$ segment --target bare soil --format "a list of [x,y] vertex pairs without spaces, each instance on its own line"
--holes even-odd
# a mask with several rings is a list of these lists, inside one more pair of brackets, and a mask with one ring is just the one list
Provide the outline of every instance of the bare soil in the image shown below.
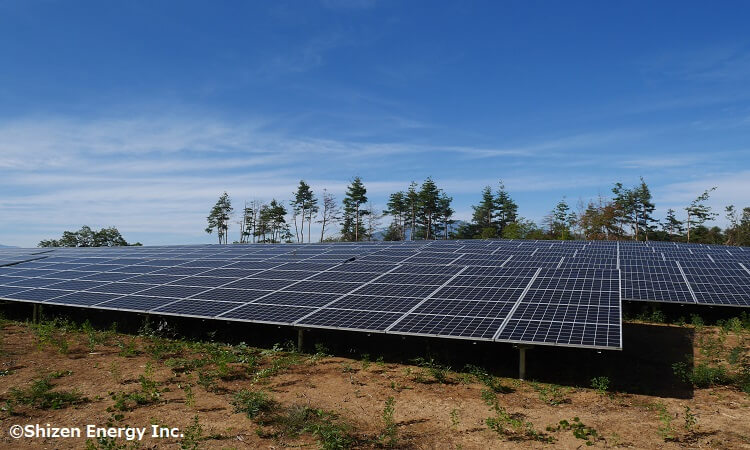
[[[87,439],[12,439],[7,432],[12,425],[34,424],[84,427],[89,424],[141,427],[154,423],[186,430],[197,416],[202,429],[198,448],[280,448],[321,445],[321,437],[310,431],[280,432],[278,423],[236,412],[231,399],[241,389],[266,392],[280,412],[299,405],[336,414],[333,423],[345,427],[355,447],[376,448],[388,445],[384,409],[389,396],[394,398],[395,448],[458,449],[526,447],[533,448],[626,447],[637,448],[750,448],[750,396],[729,385],[694,390],[691,398],[612,392],[598,392],[588,386],[563,386],[504,378],[496,378],[507,392],[495,394],[499,405],[512,419],[530,423],[516,428],[505,422],[503,434],[489,429],[487,419],[497,415],[482,397],[487,388],[476,376],[449,371],[441,383],[428,368],[383,362],[255,349],[243,350],[254,358],[255,364],[231,361],[221,370],[215,361],[193,370],[175,366],[175,358],[206,358],[206,350],[148,337],[58,330],[46,335],[31,325],[8,321],[3,326],[0,353],[0,448],[85,448]],[[54,372],[52,392],[77,391],[86,401],[57,409],[36,407],[14,400],[14,389],[27,392],[34,381]],[[151,403],[118,409],[113,394],[143,391],[143,377],[156,383],[157,398]],[[145,439],[139,444],[140,448],[191,448],[184,438]],[[570,429],[556,429],[561,420],[573,421],[574,416],[597,433],[586,440],[575,436]],[[706,327],[696,331],[695,361],[712,357],[697,344],[714,341],[716,328]],[[89,441],[90,448],[123,448],[129,443],[120,439],[106,443]],[[199,382],[199,374],[214,376],[215,386]],[[697,422],[691,427],[685,427],[687,407]],[[746,345],[744,340],[732,336],[724,345]],[[195,399],[191,400],[184,386],[190,385]],[[522,431],[533,428],[541,437]],[[96,336],[97,342],[90,344],[89,337]],[[158,351],[158,346],[169,347],[167,351]]]

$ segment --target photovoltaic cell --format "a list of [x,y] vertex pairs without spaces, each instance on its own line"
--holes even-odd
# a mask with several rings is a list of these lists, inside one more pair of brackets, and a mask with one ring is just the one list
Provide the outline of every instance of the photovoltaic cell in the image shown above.
[[748,306],[750,297],[750,249],[731,247],[656,242],[471,240],[459,241],[356,242],[338,244],[144,247],[64,249],[0,249],[0,297],[12,300],[235,320],[394,333],[603,348],[621,348],[621,300]]

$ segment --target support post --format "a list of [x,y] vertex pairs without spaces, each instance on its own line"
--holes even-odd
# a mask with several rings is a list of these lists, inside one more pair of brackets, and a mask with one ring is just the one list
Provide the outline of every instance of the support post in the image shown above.
[[32,318],[32,322],[33,324],[37,324],[39,323],[40,315],[40,308],[39,304],[35,303],[33,305]]
[[300,328],[299,330],[298,328],[297,345],[297,352],[302,353],[304,345],[304,330]]
[[526,376],[526,350],[533,348],[533,346],[527,345],[518,345],[519,353],[519,379],[524,381]]

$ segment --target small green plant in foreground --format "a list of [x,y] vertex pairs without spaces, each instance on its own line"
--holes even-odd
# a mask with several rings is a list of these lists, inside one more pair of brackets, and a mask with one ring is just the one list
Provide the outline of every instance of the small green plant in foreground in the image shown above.
[[495,416],[488,417],[485,422],[489,428],[498,434],[509,438],[534,440],[544,442],[554,442],[554,438],[536,430],[531,422],[522,420],[522,416],[518,414],[510,414],[504,407],[500,406],[495,393],[488,389],[482,390],[482,398],[487,406],[491,408]]
[[239,391],[233,396],[232,403],[235,407],[235,412],[244,412],[251,420],[263,414],[272,411],[275,403],[264,391],[252,391],[243,389]]
[[591,387],[596,390],[598,394],[603,395],[608,391],[610,385],[610,381],[608,377],[604,376],[599,376],[601,377],[596,377],[591,380]]
[[183,430],[183,437],[180,443],[180,448],[184,450],[197,450],[199,447],[199,443],[202,437],[203,431],[201,424],[199,422],[199,418],[196,414],[193,419],[192,423]]
[[53,372],[31,382],[30,388],[22,390],[13,387],[10,391],[11,401],[20,404],[29,405],[41,409],[60,409],[83,403],[88,402],[88,399],[84,397],[77,391],[53,391],[53,385],[51,380],[63,377],[71,374],[71,372]]
[[594,428],[587,426],[580,421],[579,417],[574,417],[571,421],[565,420],[561,420],[557,426],[558,427],[547,427],[547,431],[553,432],[556,431],[561,431],[570,430],[577,439],[584,440],[586,445],[589,446],[593,445],[599,438],[599,434]]
[[383,432],[380,437],[380,440],[382,444],[388,447],[396,447],[398,440],[397,430],[394,417],[395,407],[395,400],[392,396],[387,398],[382,415],[384,426]]

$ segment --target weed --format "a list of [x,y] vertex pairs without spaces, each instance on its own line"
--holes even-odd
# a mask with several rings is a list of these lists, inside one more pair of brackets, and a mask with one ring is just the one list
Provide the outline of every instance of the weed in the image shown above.
[[335,421],[331,417],[327,417],[320,421],[307,426],[305,430],[313,434],[318,440],[321,448],[325,450],[333,450],[344,449],[352,447],[354,440],[349,431],[350,427],[346,425]]
[[350,433],[351,428],[347,423],[340,421],[335,413],[300,405],[293,405],[290,407],[276,412],[273,417],[269,417],[266,423],[275,425],[277,431],[272,435],[277,438],[284,436],[296,437],[303,432],[311,433],[317,439],[321,449],[339,449],[350,448],[354,443],[354,439]]
[[551,406],[557,406],[566,403],[570,403],[570,398],[566,394],[562,387],[552,384],[545,385],[538,383],[532,383],[532,387],[538,392],[541,401]]
[[205,372],[199,372],[197,384],[202,387],[205,391],[209,392],[213,392],[218,389],[218,385],[215,379],[215,375]]
[[135,392],[127,393],[123,392],[117,393],[111,392],[110,396],[114,403],[112,408],[108,408],[108,411],[112,412],[112,409],[119,411],[131,411],[139,406],[142,406],[151,403],[151,399],[140,392]]
[[330,355],[330,349],[327,347],[322,343],[318,342],[319,343],[315,343],[314,347],[315,349],[316,355],[320,355],[320,357],[325,357]]
[[363,370],[367,370],[371,363],[369,354],[366,353],[361,355],[360,364],[361,362],[362,368]]
[[145,337],[166,338],[171,338],[177,335],[176,331],[166,320],[162,319],[156,324],[153,322],[150,316],[146,316],[138,332],[138,334]]
[[643,309],[639,315],[637,315],[636,319],[641,321],[655,323],[666,323],[666,316],[664,312],[657,306],[650,306]]
[[342,372],[345,373],[354,373],[358,371],[352,367],[350,363],[346,362],[342,363]]
[[193,407],[195,404],[195,396],[192,389],[192,384],[188,383],[186,383],[181,385],[181,387],[185,393],[185,405],[189,407]]
[[138,380],[141,386],[141,391],[146,397],[150,399],[149,403],[157,401],[160,397],[161,393],[158,387],[160,384],[153,379],[153,367],[149,361],[145,367],[144,374],[140,375]]
[[244,412],[250,419],[254,419],[260,415],[271,411],[275,405],[274,401],[268,397],[267,393],[260,391],[251,391],[242,389],[233,395],[232,403],[235,407],[235,412]]
[[395,407],[395,400],[392,396],[387,398],[382,414],[382,417],[384,425],[383,431],[380,437],[380,441],[384,446],[391,447],[396,447],[398,440],[398,434],[394,417]]
[[450,383],[451,381],[448,377],[449,372],[451,368],[449,366],[445,366],[438,363],[432,358],[427,359],[423,358],[415,358],[414,363],[421,367],[426,368],[428,372],[435,381],[442,384]]
[[684,382],[691,384],[699,388],[706,388],[710,386],[728,384],[730,380],[723,366],[711,367],[705,363],[701,363],[695,366],[690,370],[687,363],[683,362],[679,362],[672,365],[673,371],[676,377]]
[[199,447],[199,442],[202,438],[203,430],[201,424],[200,425],[198,415],[195,415],[191,424],[183,429],[183,436],[180,442],[180,448],[184,450],[197,450]]
[[472,375],[491,390],[497,393],[509,393],[514,391],[511,388],[503,385],[500,380],[487,372],[483,368],[469,364],[465,366],[464,370]]
[[10,391],[10,395],[13,402],[32,406],[39,409],[62,409],[74,405],[88,402],[88,399],[84,397],[77,391],[52,391],[53,386],[51,380],[69,375],[72,372],[53,372],[31,382],[30,388],[23,390],[12,388]]
[[116,361],[112,361],[109,367],[109,372],[115,381],[119,384],[122,382],[122,373],[120,367],[120,366]]
[[396,390],[394,391],[400,392],[403,390],[413,389],[412,387],[405,385],[395,381],[391,381],[390,385],[391,389]]
[[583,423],[582,423],[578,417],[574,417],[570,422],[566,420],[561,420],[557,426],[558,427],[547,427],[547,431],[554,432],[554,431],[571,430],[575,438],[584,440],[586,445],[589,446],[593,445],[599,438],[599,434],[594,428],[587,426]]
[[674,430],[672,424],[674,418],[668,411],[665,405],[661,404],[657,404],[657,408],[659,412],[659,419],[661,424],[658,428],[659,433],[663,440],[666,441],[675,440],[675,435]]
[[108,437],[100,437],[95,440],[91,439],[86,439],[86,450],[128,450],[140,448],[138,442],[119,443],[116,438]]
[[106,343],[106,335],[97,331],[92,325],[88,319],[81,325],[81,331],[86,334],[88,347],[90,352],[95,352],[96,346]]
[[686,431],[691,434],[694,432],[697,423],[697,419],[696,415],[692,412],[690,407],[686,405],[684,409],[684,427]]
[[67,320],[56,318],[52,320],[43,321],[37,324],[31,326],[34,331],[37,339],[37,346],[41,349],[47,347],[53,347],[57,349],[60,354],[67,354],[69,351],[69,343],[66,338],[67,333],[75,329],[75,325]]
[[608,377],[604,376],[600,376],[591,379],[591,387],[596,390],[599,395],[605,395],[608,390],[610,385],[610,381]]
[[690,317],[691,323],[696,330],[701,330],[704,326],[704,321],[701,316],[692,313]]
[[256,372],[254,377],[254,381],[258,381],[275,376],[284,372],[294,365],[298,364],[301,360],[299,354],[295,353],[289,353],[281,357],[277,357],[272,360],[270,366]]
[[116,344],[120,350],[118,354],[123,357],[131,357],[138,356],[139,352],[136,347],[136,338],[130,338],[127,342],[123,339],[117,339]]
[[523,421],[520,415],[508,413],[504,407],[500,406],[495,393],[488,389],[482,389],[482,398],[487,406],[493,410],[494,416],[489,417],[484,421],[490,429],[502,436],[513,438],[522,438],[545,442],[553,442],[553,438],[545,434],[534,429],[533,424],[528,421]]
[[451,423],[453,428],[456,428],[460,423],[460,414],[458,409],[452,409],[450,413]]

